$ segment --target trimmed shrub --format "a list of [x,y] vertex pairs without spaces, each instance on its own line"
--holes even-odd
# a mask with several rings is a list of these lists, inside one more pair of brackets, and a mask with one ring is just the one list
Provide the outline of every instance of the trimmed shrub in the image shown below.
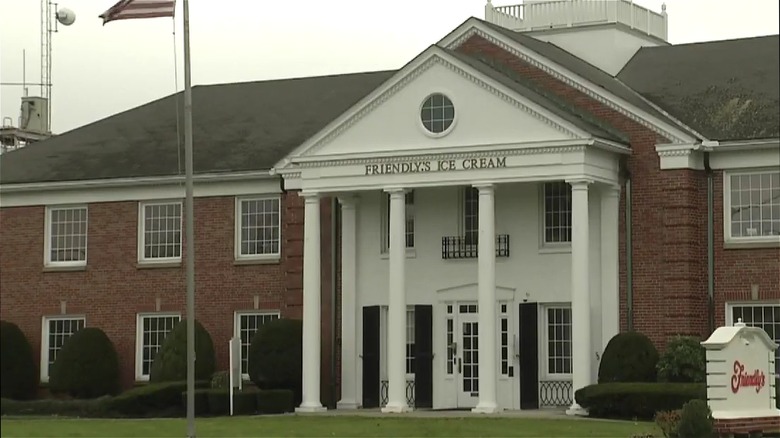
[[257,392],[257,412],[260,414],[278,414],[294,411],[294,395],[292,391],[288,390],[261,390]]
[[655,414],[655,422],[661,430],[665,438],[678,438],[678,428],[681,414],[681,410],[675,410],[671,411],[660,411]]
[[685,403],[693,399],[706,400],[706,384],[672,383],[607,383],[588,386],[575,392],[575,398],[578,404],[589,411],[590,416],[605,418],[635,419],[652,420],[657,412],[681,409]]
[[293,391],[294,399],[297,404],[301,400],[302,372],[302,321],[289,319],[278,319],[265,323],[256,333],[252,339],[249,351],[248,363],[249,377],[259,389],[287,389]]
[[[144,385],[125,392],[111,399],[108,405],[109,411],[118,416],[143,417],[160,417],[181,416],[184,411],[181,394],[188,389],[185,381],[167,382]],[[210,381],[195,381],[196,389],[208,388]]]
[[228,415],[229,413],[230,401],[229,392],[223,389],[208,389],[208,399],[209,411],[211,415],[220,416]]
[[38,374],[32,349],[27,339],[16,324],[6,321],[0,321],[0,397],[21,400],[33,398],[36,392],[38,381]]
[[690,400],[683,406],[677,431],[680,438],[709,438],[714,436],[714,422],[709,407],[705,400]]
[[[167,336],[155,357],[150,372],[150,382],[155,383],[165,382],[186,381],[187,377],[187,325],[186,320],[181,320]],[[210,335],[196,319],[195,324],[195,380],[210,380],[215,369],[215,356],[213,343]]]
[[257,411],[257,395],[258,391],[254,388],[245,388],[241,391],[234,393],[234,415],[254,415]]
[[698,339],[688,336],[678,336],[670,340],[664,353],[661,357],[657,365],[658,380],[664,382],[695,383],[706,382],[706,350],[700,343]]
[[66,341],[60,350],[51,369],[49,384],[52,393],[64,393],[76,398],[93,398],[105,395],[112,395],[119,392],[119,365],[117,353],[112,342],[101,329],[94,327],[87,327],[76,332]]
[[608,343],[603,353],[600,363],[598,375],[598,383],[625,382],[655,382],[657,378],[656,368],[659,358],[658,352],[648,337],[638,332],[626,332],[615,335]]
[[107,417],[107,406],[111,399],[110,395],[94,399],[67,399],[63,400],[55,399],[45,399],[21,401],[17,400],[5,399],[0,399],[0,415],[31,416],[58,416],[88,418]]
[[[200,389],[196,389],[194,392],[194,407],[195,415],[200,416],[204,415],[209,413],[209,407],[208,388],[204,388]],[[184,412],[186,412],[187,404],[187,392],[185,391],[181,393],[181,405]]]
[[212,374],[211,385],[211,389],[223,389],[228,390],[230,386],[230,378],[229,371],[219,371]]

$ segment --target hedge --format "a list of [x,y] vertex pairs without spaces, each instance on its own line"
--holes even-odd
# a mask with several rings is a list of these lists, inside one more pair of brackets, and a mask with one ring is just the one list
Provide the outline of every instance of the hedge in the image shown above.
[[38,373],[31,346],[27,339],[17,325],[8,321],[0,321],[0,377],[1,381],[0,392],[0,397],[21,400],[33,398],[36,392],[38,383]]
[[120,392],[118,355],[112,342],[101,328],[91,327],[86,327],[73,334],[63,345],[52,367],[49,382],[49,387],[52,393],[63,393],[75,398],[90,399],[106,395],[114,395]]
[[693,399],[706,400],[706,385],[701,383],[664,383],[638,382],[636,383],[610,383],[591,385],[576,391],[575,398],[578,404],[589,411],[590,416],[605,418],[635,419],[652,420],[656,412],[681,409],[685,403]]
[[[153,383],[183,381],[187,379],[187,320],[182,319],[166,337],[152,364],[149,381]],[[208,331],[195,319],[194,324],[195,352],[195,380],[202,380],[211,379],[215,369],[215,353],[212,339]]]
[[[186,392],[187,388],[186,382],[180,381],[150,384],[132,389],[121,394],[108,401],[108,409],[112,415],[118,416],[145,417],[151,416],[155,417],[159,416],[163,417],[180,416],[184,408],[181,397],[182,392]],[[196,381],[196,388],[208,388],[209,381]]]
[[285,319],[278,319],[267,322],[260,327],[251,340],[248,358],[248,372],[251,380],[259,388],[264,390],[281,389],[293,391],[295,403],[299,402],[302,398],[302,324],[301,320]]
[[290,390],[262,390],[257,392],[257,410],[259,414],[276,414],[289,412],[293,412],[294,408],[294,393]]
[[623,332],[612,337],[605,348],[600,363],[598,373],[598,383],[629,382],[657,382],[656,366],[659,360],[659,353],[647,336],[638,332]]
[[69,417],[95,418],[108,417],[107,404],[111,399],[110,395],[95,399],[44,399],[24,401],[13,400],[4,398],[0,400],[0,415],[58,416]]

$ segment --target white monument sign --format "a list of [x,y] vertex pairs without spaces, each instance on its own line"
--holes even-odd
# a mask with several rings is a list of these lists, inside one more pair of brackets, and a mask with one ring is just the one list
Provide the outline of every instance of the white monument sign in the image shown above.
[[778,348],[764,330],[754,327],[749,327],[740,322],[732,326],[719,327],[706,341],[700,343],[706,348],[707,372],[707,398],[714,420],[742,419],[780,416],[780,409],[776,409],[775,388],[776,383],[774,351]]

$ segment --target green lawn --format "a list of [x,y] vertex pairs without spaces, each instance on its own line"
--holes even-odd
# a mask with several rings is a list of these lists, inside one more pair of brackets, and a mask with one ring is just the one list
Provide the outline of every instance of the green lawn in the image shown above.
[[[628,438],[652,434],[656,437],[662,436],[654,424],[583,419],[486,418],[444,418],[344,416],[289,416],[271,416],[220,418],[205,418],[196,420],[196,433],[198,437],[302,437],[306,436],[327,437],[470,437],[614,437]],[[186,436],[186,419],[117,420],[95,419],[23,418],[16,417],[0,419],[2,437],[177,437]]]

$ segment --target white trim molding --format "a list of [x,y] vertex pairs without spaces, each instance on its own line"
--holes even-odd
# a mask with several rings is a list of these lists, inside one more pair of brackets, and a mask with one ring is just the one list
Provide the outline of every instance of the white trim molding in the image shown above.
[[760,168],[771,166],[780,167],[780,139],[760,139],[754,140],[727,141],[723,142],[715,141],[703,141],[699,143],[688,143],[684,144],[670,143],[656,145],[656,152],[659,154],[661,170],[676,169],[688,169],[701,170],[705,169],[704,158],[707,152],[709,156],[709,163],[711,168],[716,170],[737,169]]
[[660,167],[662,170],[675,169],[689,169],[704,170],[704,160],[701,151],[702,147],[701,144],[660,144],[655,146],[660,160]]
[[[139,201],[162,199],[185,198],[184,177],[173,177],[132,178],[21,184],[8,184],[0,185],[0,208],[12,207],[63,204],[84,204],[106,202]],[[279,178],[267,172],[241,172],[225,174],[198,175],[194,177],[194,197],[233,196],[263,194],[278,194],[282,192]]]

